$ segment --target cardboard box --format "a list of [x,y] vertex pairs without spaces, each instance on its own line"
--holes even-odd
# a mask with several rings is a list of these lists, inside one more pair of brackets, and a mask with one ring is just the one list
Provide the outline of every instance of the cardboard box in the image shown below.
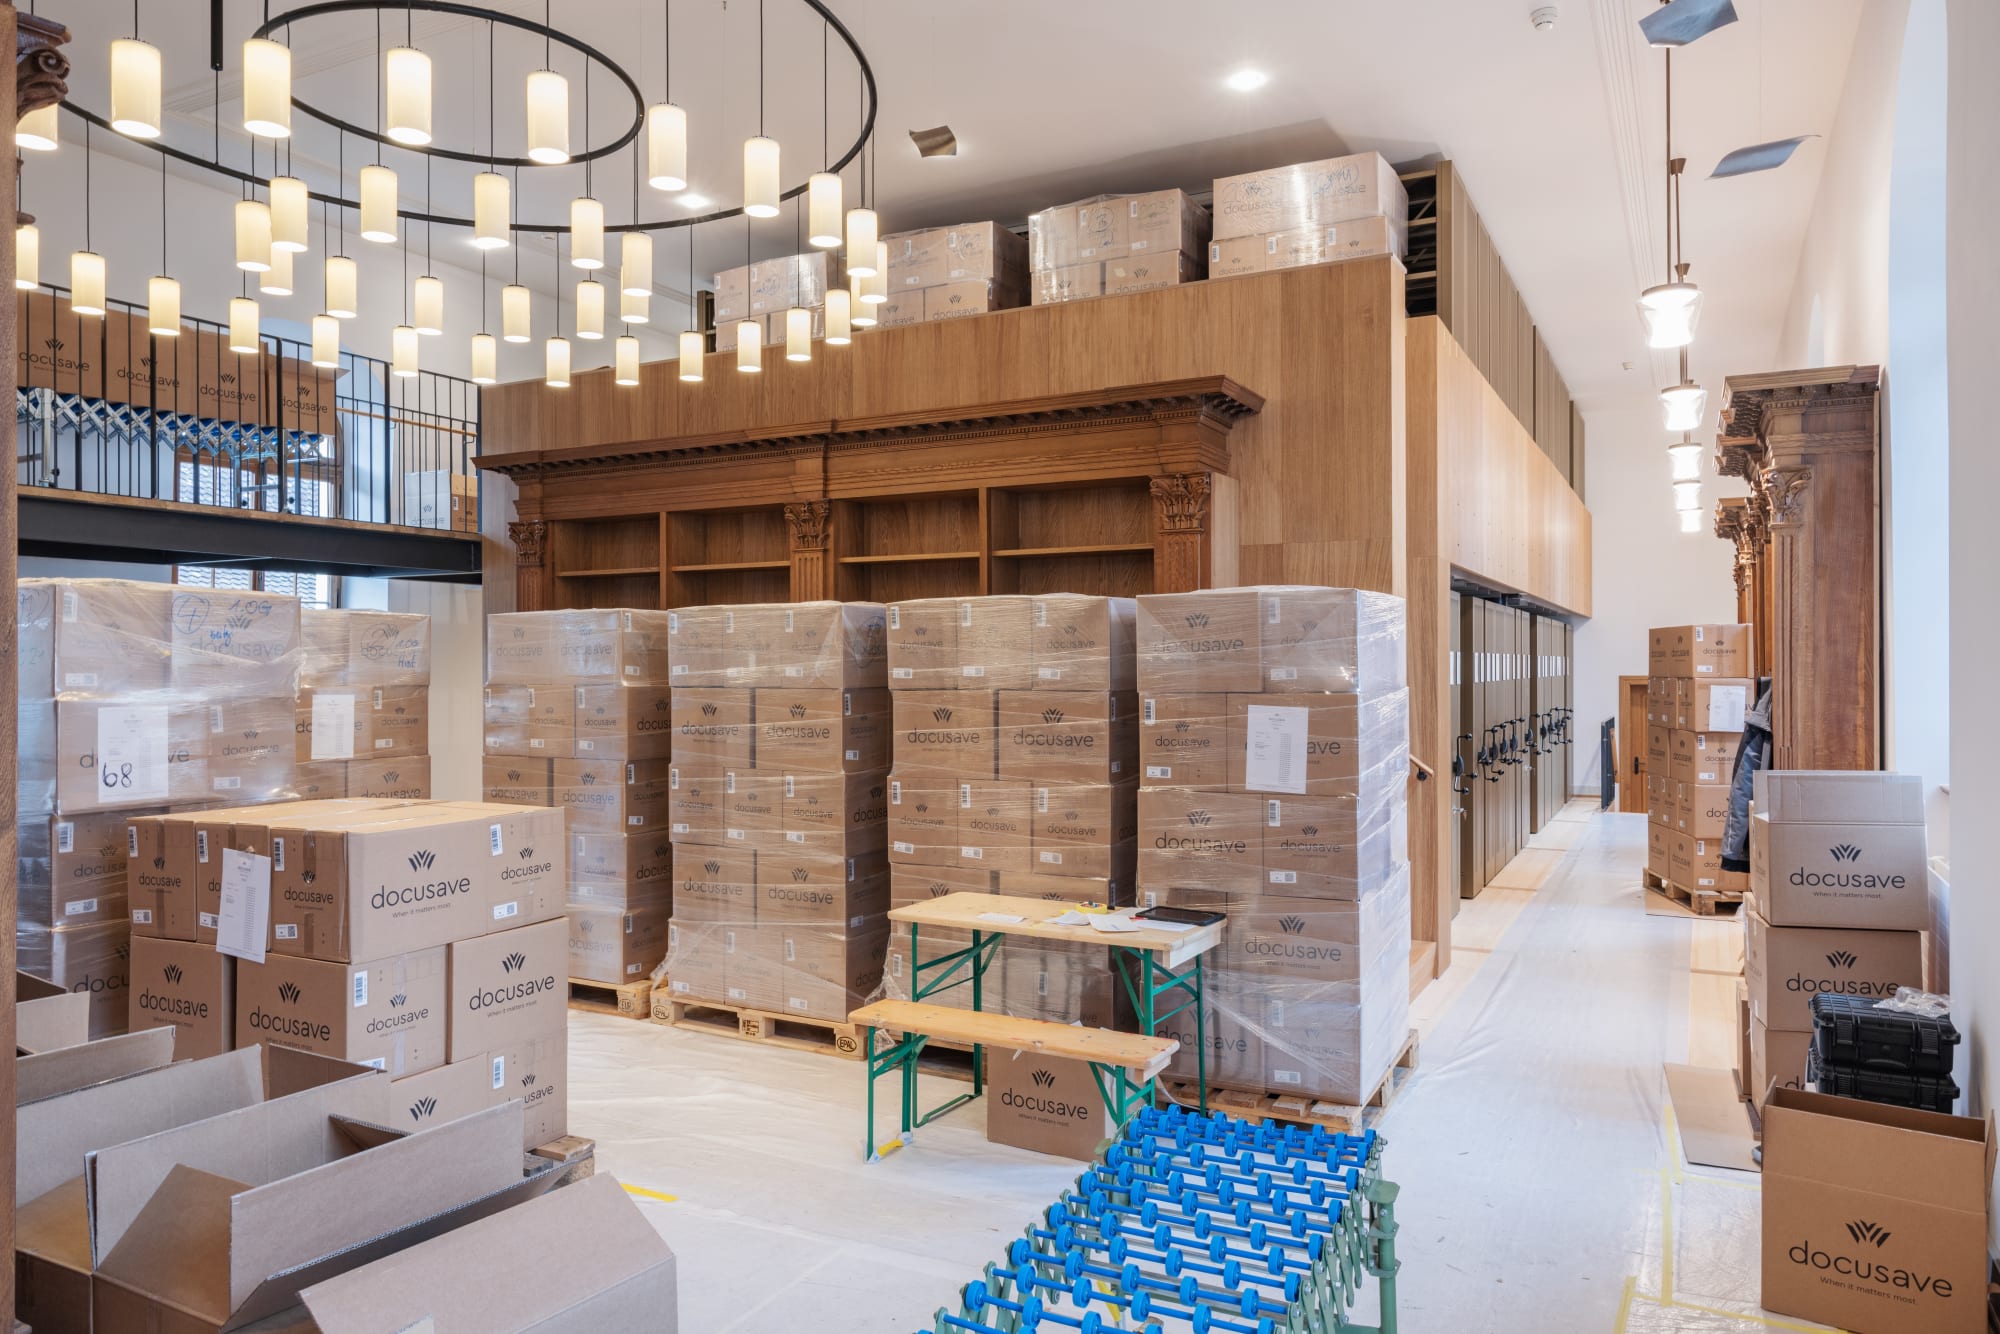
[[576,758],[613,759],[665,758],[669,753],[672,731],[670,690],[660,686],[596,685],[576,688],[573,694],[573,752]]
[[1899,985],[1925,990],[1928,978],[1922,932],[1772,926],[1758,911],[1759,901],[1752,899],[1746,917],[1745,977],[1753,1016],[1770,1028],[1809,1032],[1813,1027],[1810,1008],[1812,996],[1822,993],[1880,1000],[1893,997]]
[[987,1064],[987,1140],[1064,1158],[1089,1161],[1114,1130],[1089,1063],[997,1049]]
[[922,902],[956,892],[987,894],[996,892],[994,876],[986,870],[955,867],[933,867],[898,863],[890,866],[890,908]]
[[1018,596],[990,596],[957,600],[959,683],[960,689],[999,690],[1024,690],[1033,684],[1035,678],[1031,628],[1033,616],[1032,599]]
[[951,281],[922,290],[922,316],[926,321],[956,319],[1022,305],[1023,279],[1006,282],[979,278]]
[[[1229,694],[1229,784],[1232,790],[1320,796],[1351,795],[1357,784],[1374,779],[1408,753],[1408,693],[1401,690],[1379,697],[1348,694]],[[1391,774],[1390,781],[1401,783],[1402,774]]]
[[1028,871],[1032,869],[1032,798],[1029,783],[1019,780],[971,780],[958,784],[958,865],[977,866],[992,871]]
[[[1757,671],[1754,656],[1753,626],[1745,624],[1708,624],[1670,627],[1664,675],[1687,678],[1755,678]],[[1700,730],[1741,730],[1718,727]]]
[[639,833],[667,822],[670,811],[670,767],[665,760],[620,761],[612,760],[554,760],[552,774],[555,805],[565,811],[570,832],[613,833]]
[[1378,154],[1370,152],[1219,178],[1213,182],[1212,228],[1215,239],[1269,233],[1378,215],[1394,219],[1408,217],[1407,195],[1396,171]]
[[22,579],[16,608],[20,619],[17,670],[23,702],[52,700],[59,691],[109,697],[162,689],[169,684],[171,586],[114,580],[48,580]]
[[1390,883],[1408,860],[1407,818],[1403,803],[1393,802],[1362,808],[1351,798],[1266,798],[1264,805],[1261,891],[1268,895],[1353,902]]
[[[67,992],[31,975],[17,973],[17,1001],[14,1008],[17,1083],[22,1060],[33,1055],[82,1046],[89,1042],[89,998],[83,994]],[[37,996],[25,993],[20,986],[24,980],[45,986],[47,994]]]
[[111,922],[77,927],[60,927],[46,933],[48,953],[45,965],[21,949],[22,964],[69,992],[90,996],[89,1032],[92,1040],[128,1031],[128,1004],[130,927],[125,923]]
[[1812,1034],[1808,1031],[1772,1030],[1752,1016],[1749,1029],[1750,1079],[1749,1087],[1752,1104],[1761,1114],[1773,1089],[1804,1091],[1808,1089],[1806,1070]]
[[1728,784],[1710,784],[1676,783],[1675,830],[1680,834],[1699,839],[1720,839],[1724,836],[1732,789]]
[[[31,835],[46,840],[49,887],[44,915],[48,924],[82,925],[96,922],[126,920],[129,914],[127,892],[128,864],[127,818],[120,812],[22,821],[23,857],[31,855],[26,845]],[[23,917],[27,918],[27,884],[22,883]]]
[[170,617],[170,682],[176,690],[225,692],[225,697],[292,696],[303,654],[298,600],[288,595],[175,586]]
[[1265,272],[1267,242],[1263,236],[1249,235],[1237,237],[1213,240],[1208,247],[1208,277],[1212,279],[1247,274]]
[[530,746],[529,725],[536,688],[531,686],[488,685],[483,692],[483,749],[488,756],[505,755],[535,756],[536,752]]
[[489,755],[482,762],[482,792],[484,799],[497,803],[548,807],[553,805],[553,762],[547,759]]
[[817,690],[882,688],[886,680],[886,608],[878,603],[821,601],[778,605],[772,609],[774,620],[771,645],[775,679],[762,683],[790,689]]
[[1685,776],[1672,770],[1671,762],[1675,751],[1672,729],[1663,725],[1648,725],[1645,740],[1646,768],[1648,772],[1665,773],[1681,781],[1692,781]]
[[1219,975],[1207,980],[1204,988],[1206,1000],[1200,1034],[1206,1038],[1205,1071],[1197,1068],[1199,1045],[1195,1010],[1190,1007],[1181,1010],[1155,1028],[1157,1035],[1176,1039],[1181,1044],[1170,1060],[1169,1072],[1176,1077],[1192,1080],[1204,1072],[1209,1082],[1245,1088],[1261,1088],[1268,1057],[1259,1009],[1245,994],[1242,982]]
[[[210,782],[209,755],[211,734],[209,709],[199,705],[66,699],[53,705],[53,726],[56,809],[65,815],[209,802],[216,798]],[[40,747],[23,747],[23,754],[35,753]]]
[[483,1054],[471,1059],[442,1065],[428,1071],[391,1082],[391,1103],[397,1123],[420,1129],[453,1121],[496,1104],[487,1060]]
[[1756,682],[1746,679],[1722,678],[1677,678],[1676,729],[1708,733],[1739,733],[1744,730],[1746,712],[1756,701]]
[[1741,732],[1719,733],[1675,730],[1671,734],[1671,753],[1668,768],[1671,777],[1680,782],[1702,785],[1728,784],[1731,780],[1735,759],[1741,744]]
[[242,1048],[265,1042],[309,1051],[386,1071],[393,1078],[402,1078],[446,1063],[447,994],[445,946],[436,946],[354,965],[271,954],[263,964],[238,961],[235,1045]]
[[675,765],[669,769],[668,784],[669,806],[669,831],[672,842],[708,846],[725,844],[724,807],[727,796],[727,776],[719,771]]
[[1773,925],[1842,927],[1916,931],[1930,928],[1926,832],[1923,824],[1879,825],[1776,823],[1761,809],[1750,820],[1750,885],[1765,916]]
[[561,919],[455,942],[449,948],[449,1028],[447,1060],[459,1060],[565,1028],[567,1008],[568,929]]
[[673,876],[673,849],[664,831],[641,835],[578,833],[570,837],[569,900],[595,907],[635,908],[670,902]]
[[793,306],[812,308],[823,307],[829,285],[843,282],[838,253],[815,249],[801,254],[780,256],[751,263],[749,270],[749,311],[751,315],[781,314]]
[[954,599],[924,599],[887,605],[886,656],[890,688],[898,691],[952,689],[959,685],[959,601]]
[[1407,252],[1407,218],[1379,216],[1322,224],[1268,234],[1256,239],[1263,243],[1263,269],[1269,271],[1387,254],[1402,255]]
[[525,732],[529,754],[546,756],[552,759],[573,757],[576,732],[576,692],[557,686],[531,689]]
[[[698,848],[676,858],[676,877],[673,904],[676,919],[692,922],[730,922],[753,923],[756,919],[757,853],[749,848]],[[721,999],[717,994],[706,998]]]
[[327,610],[307,607],[301,609],[301,630],[305,653],[301,676],[302,686],[429,685],[431,668],[430,616],[423,614],[354,609]]
[[1764,1111],[1761,1305],[1773,1311],[1844,1327],[1893,1334],[1978,1334],[1987,1327],[1988,1199],[1995,1155],[1989,1122],[1782,1089],[1772,1095]]
[[1671,679],[1659,676],[1649,676],[1647,696],[1647,723],[1671,729],[1676,725],[1677,717],[1675,682]]
[[1647,869],[1662,881],[1671,881],[1673,877],[1671,853],[1672,842],[1675,837],[1669,825],[1649,820],[1648,827],[1648,846]]
[[1762,771],[1757,774],[1754,788],[1755,808],[1773,823],[1876,825],[1922,824],[1924,817],[1923,782],[1918,776],[1871,771]]
[[1256,883],[1262,864],[1264,800],[1258,796],[1169,789],[1144,788],[1138,796],[1140,881],[1150,888],[1208,888]]
[[306,1290],[301,1294],[321,1334],[353,1334],[390,1329],[482,1329],[492,1333],[654,1327],[670,1334],[678,1329],[675,1256],[615,1179],[607,1176],[591,1179],[464,1227]]
[[1118,875],[1090,877],[1037,873],[1003,872],[992,876],[992,887],[973,891],[1015,897],[1034,898],[1049,902],[1092,903],[1118,907],[1136,905],[1136,844],[1124,844],[1112,850],[1112,862],[1118,869]]
[[922,289],[892,290],[886,300],[872,304],[878,327],[884,328],[913,325],[923,322],[925,315],[925,294]]
[[776,1006],[782,1013],[842,1021],[882,985],[889,932],[886,918],[876,918],[870,927],[839,932],[813,926],[783,925],[774,966]]
[[1737,1050],[1735,1054],[1734,1065],[1738,1080],[1739,1092],[1747,1102],[1752,1096],[1750,1086],[1752,1066],[1751,1041],[1750,1036],[1751,1016],[1747,985],[1740,977],[1735,985]]
[[525,1150],[548,1144],[568,1134],[567,1109],[568,1072],[567,1061],[567,1030],[562,1029],[513,1043],[486,1056],[495,1101],[520,1103],[523,1116],[523,1146]]
[[724,769],[750,770],[754,757],[755,715],[753,692],[749,688],[692,690],[675,688],[671,697],[672,754],[680,762],[712,765]]
[[725,324],[742,320],[750,315],[750,265],[745,265],[721,271],[714,276],[714,317],[719,331]]
[[1057,691],[1128,691],[1136,688],[1136,603],[1131,599],[1072,594],[1056,594],[1032,598],[1029,612],[1034,689]]
[[862,774],[789,773],[782,777],[782,829],[784,850],[840,855],[883,852],[887,844],[888,775],[878,772]]
[[959,786],[952,775],[926,770],[909,773],[900,770],[890,776],[887,838],[892,863],[933,867],[955,867],[959,865]]
[[1225,590],[1193,593],[1149,595],[1137,598],[1138,682],[1141,695],[1256,691],[1263,678],[1260,635],[1263,609],[1261,596],[1254,590]]
[[1202,276],[1201,264],[1193,255],[1171,251],[1132,254],[1105,262],[1103,266],[1103,294],[1109,296],[1155,289],[1195,281]]
[[674,1001],[724,1003],[729,989],[729,944],[734,940],[734,928],[723,924],[688,919],[678,914],[670,921],[667,988],[669,995]]
[[235,1044],[234,988],[236,959],[219,953],[211,944],[136,937],[131,942],[130,1016],[134,1027],[172,1026],[176,1031],[175,1052],[180,1059],[207,1057],[234,1049]]
[[1721,865],[1722,847],[1720,838],[1698,838],[1673,831],[1668,837],[1668,870],[1662,877],[1687,890],[1710,890],[1740,895],[1748,890],[1748,873],[1724,870]]
[[724,773],[722,809],[725,842],[741,844],[776,843],[783,827],[783,775],[776,773],[747,771]]
[[197,939],[198,915],[204,887],[215,884],[219,903],[220,850],[228,844],[230,825],[226,816],[219,823],[197,815],[138,817],[126,823],[126,841],[129,860],[128,896],[134,935],[190,941]]
[[990,690],[941,690],[899,689],[892,691],[895,766],[898,771],[925,771],[962,778],[991,778],[996,772],[997,691]]
[[1041,690],[1005,690],[996,692],[998,771],[1002,778],[1069,784],[1113,783],[1137,776],[1139,713],[1136,694]]
[[757,869],[757,922],[761,924],[819,924],[841,931],[862,929],[889,909],[888,863],[878,854],[849,856],[789,851],[760,854]]
[[1144,785],[1226,790],[1229,780],[1231,753],[1229,742],[1229,696],[1222,694],[1167,694],[1142,696],[1140,704],[1140,768]]
[[621,985],[650,975],[666,956],[670,910],[664,906],[628,910],[571,905],[568,911],[568,977]]
[[1105,294],[1103,262],[1094,260],[1031,272],[1029,282],[1030,305],[1039,306],[1100,297]]
[[[409,755],[382,759],[356,759],[343,764],[344,783],[340,794],[360,799],[428,800],[431,796],[431,763],[429,755]],[[547,806],[545,801],[508,802],[504,804]],[[500,801],[504,799],[488,796],[488,800]]]
[[889,691],[882,689],[759,689],[755,699],[755,768],[777,772],[867,773],[885,769],[890,765],[892,716]]
[[1138,785],[1134,779],[1115,783],[1030,783],[1032,869],[1044,876],[1129,878],[1136,868],[1137,809]]
[[1671,661],[1675,627],[1655,627],[1648,630],[1648,676],[1654,678],[1663,678],[1675,676]]

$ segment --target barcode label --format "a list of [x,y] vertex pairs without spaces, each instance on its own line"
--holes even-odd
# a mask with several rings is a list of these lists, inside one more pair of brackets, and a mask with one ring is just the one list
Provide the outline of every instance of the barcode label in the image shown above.
[[[272,838],[272,848],[273,870],[282,872],[285,868],[285,840],[281,838]],[[206,862],[205,848],[199,860]],[[200,845],[200,838],[198,833],[198,848]]]
[[1156,718],[1155,707],[1155,700],[1149,697],[1142,702],[1142,721],[1149,724],[1154,722]]
[[1043,851],[1039,853],[1039,861],[1044,864],[1059,865],[1063,863],[1063,856],[1060,852]]
[[495,856],[501,855],[503,851],[503,842],[502,825],[498,823],[489,825],[489,847],[490,855]]
[[578,749],[588,751],[594,751],[596,743],[592,740],[585,739],[576,742]]
[[1268,872],[1268,881],[1272,884],[1288,885],[1297,883],[1297,873],[1293,871],[1272,870]]
[[219,777],[214,780],[214,789],[220,791],[235,790],[240,787],[240,778],[235,776]]
[[62,617],[65,622],[74,622],[78,617],[78,598],[75,590],[65,590],[63,594],[62,611]]
[[149,909],[131,909],[131,920],[134,924],[143,925],[153,923],[153,912]]
[[792,633],[795,628],[795,612],[791,610],[784,611],[784,626],[785,632]]
[[59,822],[56,827],[57,835],[56,839],[58,852],[66,854],[73,851],[74,843],[74,825],[70,822]]
[[64,680],[66,688],[75,688],[90,689],[97,687],[98,679],[96,673],[88,673],[72,672],[65,674]]
[[810,1009],[810,1002],[804,998],[793,997],[788,999],[788,1004],[790,1008],[800,1011],[804,1011]]
[[732,794],[735,792],[735,778],[733,773],[729,773],[725,775],[725,793]]
[[691,825],[687,822],[673,822],[670,826],[670,831],[674,833],[687,833],[691,831]]
[[365,1006],[368,1001],[368,981],[369,973],[365,970],[357,970],[351,976],[351,1001],[353,1006],[357,1008]]
[[380,750],[392,748],[396,743],[394,738],[378,738],[374,744],[374,748]]
[[963,601],[960,605],[960,626],[969,628],[973,623],[973,603]]
[[1703,642],[1705,635],[1705,627],[1697,626],[1694,629],[1694,638],[1696,642]]
[[724,616],[726,633],[733,633],[734,627],[734,618],[733,611],[725,611]]
[[627,665],[624,669],[624,674],[630,676],[636,676],[640,675],[640,668],[636,665]]
[[961,809],[971,809],[971,789],[970,784],[959,784],[959,804]]
[[985,676],[985,670],[983,666],[979,665],[970,665],[962,667],[962,675],[969,678],[979,678]]
[[738,829],[729,829],[725,831],[727,839],[738,841],[744,841],[746,837],[746,831]]
[[65,906],[65,914],[73,916],[96,912],[100,900],[94,898],[72,902]]
[[630,610],[623,613],[623,629],[629,631],[633,629],[633,616]]
[[387,1057],[382,1057],[366,1058],[358,1063],[383,1072],[387,1072]]
[[1707,887],[1715,884],[1714,878],[1700,878],[1697,882],[1699,886]]
[[1290,1085],[1298,1085],[1302,1083],[1302,1076],[1300,1072],[1285,1070],[1273,1070],[1272,1075],[1273,1082]]
[[128,856],[136,857],[139,853],[136,826],[128,826]]
[[806,837],[805,833],[798,831],[787,831],[785,836],[788,843],[799,844],[803,845],[806,841]]
[[297,924],[275,924],[274,929],[274,938],[281,940],[296,940],[299,936],[299,928]]
[[[893,780],[890,785],[890,797],[892,804],[901,804],[901,789],[899,780]],[[133,851],[136,853],[136,846]]]
[[962,858],[970,860],[983,860],[983,847],[962,846],[959,851]]
[[670,676],[675,676],[688,674],[690,669],[688,664],[673,664],[670,668]]
[[795,796],[795,776],[787,774],[784,778],[784,794],[787,799],[791,798]]
[[670,634],[677,634],[679,629],[678,612],[669,612],[669,630]]
[[1047,813],[1049,809],[1049,788],[1043,787],[1035,789],[1036,795],[1036,808],[1038,813]]
[[506,903],[494,905],[492,912],[493,920],[499,921],[508,919],[517,916],[519,912],[518,902],[511,901]]
[[1062,673],[1061,668],[1041,667],[1037,671],[1038,679],[1047,680],[1060,680]]
[[888,623],[890,629],[900,629],[900,608],[892,604],[888,609]]
[[909,842],[897,841],[893,841],[892,846],[896,852],[906,854],[914,854],[915,850],[915,845]]
[[852,762],[860,760],[860,752],[856,749],[849,749],[844,752],[844,756],[845,760]]
[[1171,768],[1167,766],[1148,765],[1145,769],[1145,777],[1153,779],[1167,779],[1171,777]]
[[628,817],[626,822],[628,827],[643,827],[645,820],[643,816],[634,815]]
[[529,744],[531,748],[543,748],[546,743],[544,739],[538,738],[529,738]]
[[198,922],[200,927],[206,929],[219,929],[219,914],[202,912],[198,914]]
[[1294,681],[1298,679],[1298,670],[1293,667],[1281,667],[1271,669],[1268,674],[1268,679],[1275,681]]
[[636,962],[627,965],[625,971],[627,976],[634,975],[641,971],[643,964]]
[[491,1089],[498,1090],[504,1086],[505,1078],[505,1056],[494,1056],[491,1062]]
[[206,864],[209,860],[208,837],[208,831],[201,829],[197,829],[195,837],[198,862]]
[[1266,618],[1267,624],[1276,625],[1281,622],[1281,599],[1274,596],[1266,599]]
[[1281,802],[1275,799],[1266,801],[1266,815],[1267,825],[1271,827],[1278,827],[1281,823]]
[[1038,627],[1045,627],[1049,624],[1048,617],[1047,604],[1043,602],[1035,602],[1033,605],[1034,609],[1035,623]]
[[796,954],[795,943],[791,937],[785,937],[784,942],[783,956],[786,963],[795,962]]
[[894,679],[908,680],[914,678],[914,670],[910,668],[901,667],[891,668],[890,676]]

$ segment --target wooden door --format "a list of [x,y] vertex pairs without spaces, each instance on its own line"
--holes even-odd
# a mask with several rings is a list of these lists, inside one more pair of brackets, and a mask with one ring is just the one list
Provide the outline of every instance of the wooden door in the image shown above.
[[1619,705],[1616,724],[1617,810],[1626,813],[1647,813],[1645,760],[1646,752],[1648,678],[1622,675],[1619,679]]

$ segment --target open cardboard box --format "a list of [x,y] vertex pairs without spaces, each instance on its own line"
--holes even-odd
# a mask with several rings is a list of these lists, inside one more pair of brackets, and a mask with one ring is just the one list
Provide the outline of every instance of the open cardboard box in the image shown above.
[[174,1059],[174,1029],[154,1028],[16,1056],[16,1106],[165,1066]]
[[389,1080],[365,1076],[329,1084],[93,1152],[88,1167],[94,1314],[100,1328],[157,1330],[164,1334],[221,1334],[249,1327],[296,1306],[301,1289],[532,1198],[552,1187],[561,1165],[521,1154],[522,1108],[510,1103],[413,1133],[389,1129]]
[[88,1041],[90,1002],[88,994],[62,992],[56,995],[18,1000],[15,1009],[16,1047],[18,1057],[80,1045]]
[[305,1289],[302,1300],[321,1334],[375,1334],[387,1330],[435,1330],[439,1334],[502,1334],[643,1328],[669,1334],[678,1331],[676,1258],[613,1176],[597,1176]]

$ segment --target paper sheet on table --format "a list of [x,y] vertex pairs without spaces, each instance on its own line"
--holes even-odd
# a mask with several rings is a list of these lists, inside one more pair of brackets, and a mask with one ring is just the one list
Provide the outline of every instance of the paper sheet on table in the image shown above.
[[217,948],[219,952],[260,964],[265,962],[270,905],[271,858],[225,848],[222,860],[221,895]]
[[1046,923],[1052,925],[1088,925],[1092,920],[1089,915],[1077,910],[1072,909],[1050,918],[1046,919]]
[[1097,932],[1111,934],[1136,933],[1145,929],[1142,925],[1125,916],[1100,915],[1089,917],[1089,925]]
[[1014,924],[1026,921],[1023,916],[996,912],[982,912],[979,916],[979,920],[1005,924]]
[[1306,760],[1308,724],[1308,709],[1301,707],[1252,705],[1248,707],[1245,723],[1245,791],[1303,794],[1306,790]]

